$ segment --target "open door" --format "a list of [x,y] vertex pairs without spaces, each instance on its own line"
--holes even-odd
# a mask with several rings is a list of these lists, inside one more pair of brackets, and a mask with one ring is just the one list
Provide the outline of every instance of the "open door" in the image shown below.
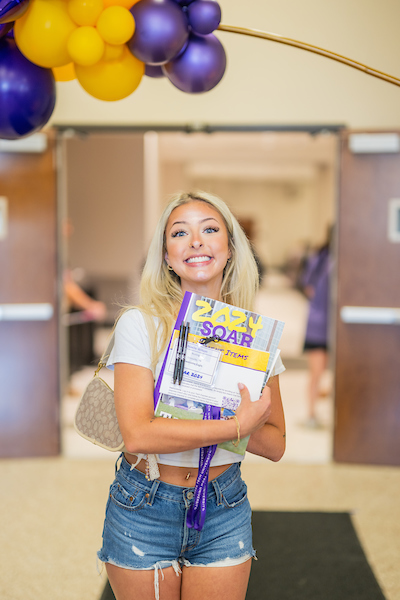
[[59,453],[59,385],[57,297],[56,180],[54,157],[54,139],[50,135],[38,134],[20,142],[20,151],[9,151],[6,143],[0,147],[0,370],[0,457],[21,457],[54,455]]
[[394,465],[400,465],[400,156],[400,133],[361,133],[344,132],[341,141],[341,168],[337,239],[338,245],[336,339],[334,460],[342,462]]

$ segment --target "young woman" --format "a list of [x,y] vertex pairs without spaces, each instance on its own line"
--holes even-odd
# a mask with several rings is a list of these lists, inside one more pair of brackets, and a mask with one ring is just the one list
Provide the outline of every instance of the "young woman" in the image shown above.
[[[254,553],[251,536],[251,512],[246,493],[246,487],[240,476],[240,462],[245,457],[218,448],[210,465],[205,526],[200,532],[186,526],[186,513],[192,502],[199,461],[199,448],[238,438],[236,420],[187,421],[154,417],[153,390],[184,292],[188,291],[251,310],[258,283],[258,272],[249,244],[237,221],[223,201],[206,193],[176,195],[170,200],[161,217],[149,251],[141,282],[141,306],[124,313],[117,323],[114,348],[107,363],[115,370],[115,399],[117,414],[126,449],[110,491],[103,534],[103,546],[97,556],[106,564],[107,574],[117,600],[205,600],[244,600]],[[247,451],[276,461],[282,457],[285,447],[285,429],[278,374],[285,369],[280,361],[258,401],[251,402],[247,388],[240,383],[241,404],[236,412],[241,438],[250,435]],[[134,467],[137,455],[158,455],[160,477],[152,481],[146,478],[146,461],[142,460]]]

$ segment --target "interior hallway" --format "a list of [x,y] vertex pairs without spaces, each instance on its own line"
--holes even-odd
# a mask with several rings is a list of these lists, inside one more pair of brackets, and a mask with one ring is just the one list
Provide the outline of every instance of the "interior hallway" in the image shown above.
[[[280,378],[280,382],[285,413],[287,432],[287,447],[283,461],[291,463],[325,464],[330,462],[332,454],[332,434],[333,412],[332,396],[328,395],[320,400],[317,407],[319,420],[323,427],[311,430],[302,426],[307,416],[307,361],[302,351],[307,314],[307,301],[301,293],[291,288],[287,278],[280,273],[270,272],[257,297],[256,311],[263,314],[270,315],[285,322],[285,327],[280,345],[283,361],[287,366],[287,370]],[[62,404],[62,444],[64,456],[74,458],[112,458],[109,452],[88,443],[76,433],[73,427],[74,414],[81,394],[94,372],[94,368],[88,366],[73,374],[70,387],[74,394],[66,394]],[[104,329],[99,331],[95,341],[96,354],[101,355],[106,345],[109,330]],[[331,390],[331,372],[326,370],[322,384],[323,389]],[[112,386],[113,382],[113,373],[103,368],[100,375]],[[264,460],[249,454],[246,460],[257,462]]]
[[[71,426],[78,396],[67,396],[62,403],[62,430],[63,456],[46,459],[0,460],[0,502],[3,518],[0,530],[0,596],[4,600],[99,600],[106,579],[96,571],[96,552],[100,545],[104,510],[117,456],[91,445],[76,434]],[[325,427],[318,430],[307,430],[300,424],[306,415],[305,402],[307,375],[305,358],[299,355],[305,323],[306,305],[302,296],[288,287],[282,277],[272,274],[268,277],[268,288],[260,292],[257,309],[287,322],[281,345],[283,358],[289,368],[280,378],[287,421],[287,451],[283,460],[276,464],[249,455],[243,465],[243,474],[248,486],[250,501],[254,510],[319,511],[349,511],[375,574],[388,600],[400,600],[400,572],[398,568],[400,553],[400,468],[372,467],[335,464],[331,462],[332,401],[328,398],[321,399],[318,410]],[[75,374],[71,385],[79,391],[88,382],[95,369],[88,367]],[[101,331],[96,343],[102,348],[107,331]],[[104,369],[104,378],[112,380],[112,374]],[[325,384],[329,385],[330,375],[328,371]]]

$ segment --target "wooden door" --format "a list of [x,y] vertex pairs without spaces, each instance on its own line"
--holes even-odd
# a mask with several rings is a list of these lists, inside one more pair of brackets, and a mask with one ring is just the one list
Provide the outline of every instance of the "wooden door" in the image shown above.
[[0,238],[0,457],[19,457],[55,455],[59,453],[59,385],[57,295],[56,186],[54,159],[54,139],[49,135],[47,149],[41,152],[25,152],[21,153],[0,151],[0,196],[2,200],[2,234]]
[[[378,133],[364,136],[347,132],[341,138],[341,165],[337,239],[337,305],[336,328],[335,407],[334,460],[344,462],[375,464],[400,465],[400,323],[399,315],[400,301],[400,243],[388,234],[388,214],[394,199],[400,198],[400,137],[397,133],[382,136]],[[350,145],[359,147],[351,150]]]

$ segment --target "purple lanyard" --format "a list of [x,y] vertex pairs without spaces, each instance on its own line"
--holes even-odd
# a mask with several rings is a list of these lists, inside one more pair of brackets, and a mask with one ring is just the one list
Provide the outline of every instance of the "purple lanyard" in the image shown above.
[[[188,528],[193,528],[196,530],[201,531],[205,522],[207,498],[208,478],[209,469],[211,461],[216,451],[217,445],[213,445],[200,448],[199,470],[194,489],[194,499],[192,504],[189,508],[187,515],[186,523]],[[207,405],[203,414],[203,420],[216,420],[220,418],[220,408],[213,406]]]

